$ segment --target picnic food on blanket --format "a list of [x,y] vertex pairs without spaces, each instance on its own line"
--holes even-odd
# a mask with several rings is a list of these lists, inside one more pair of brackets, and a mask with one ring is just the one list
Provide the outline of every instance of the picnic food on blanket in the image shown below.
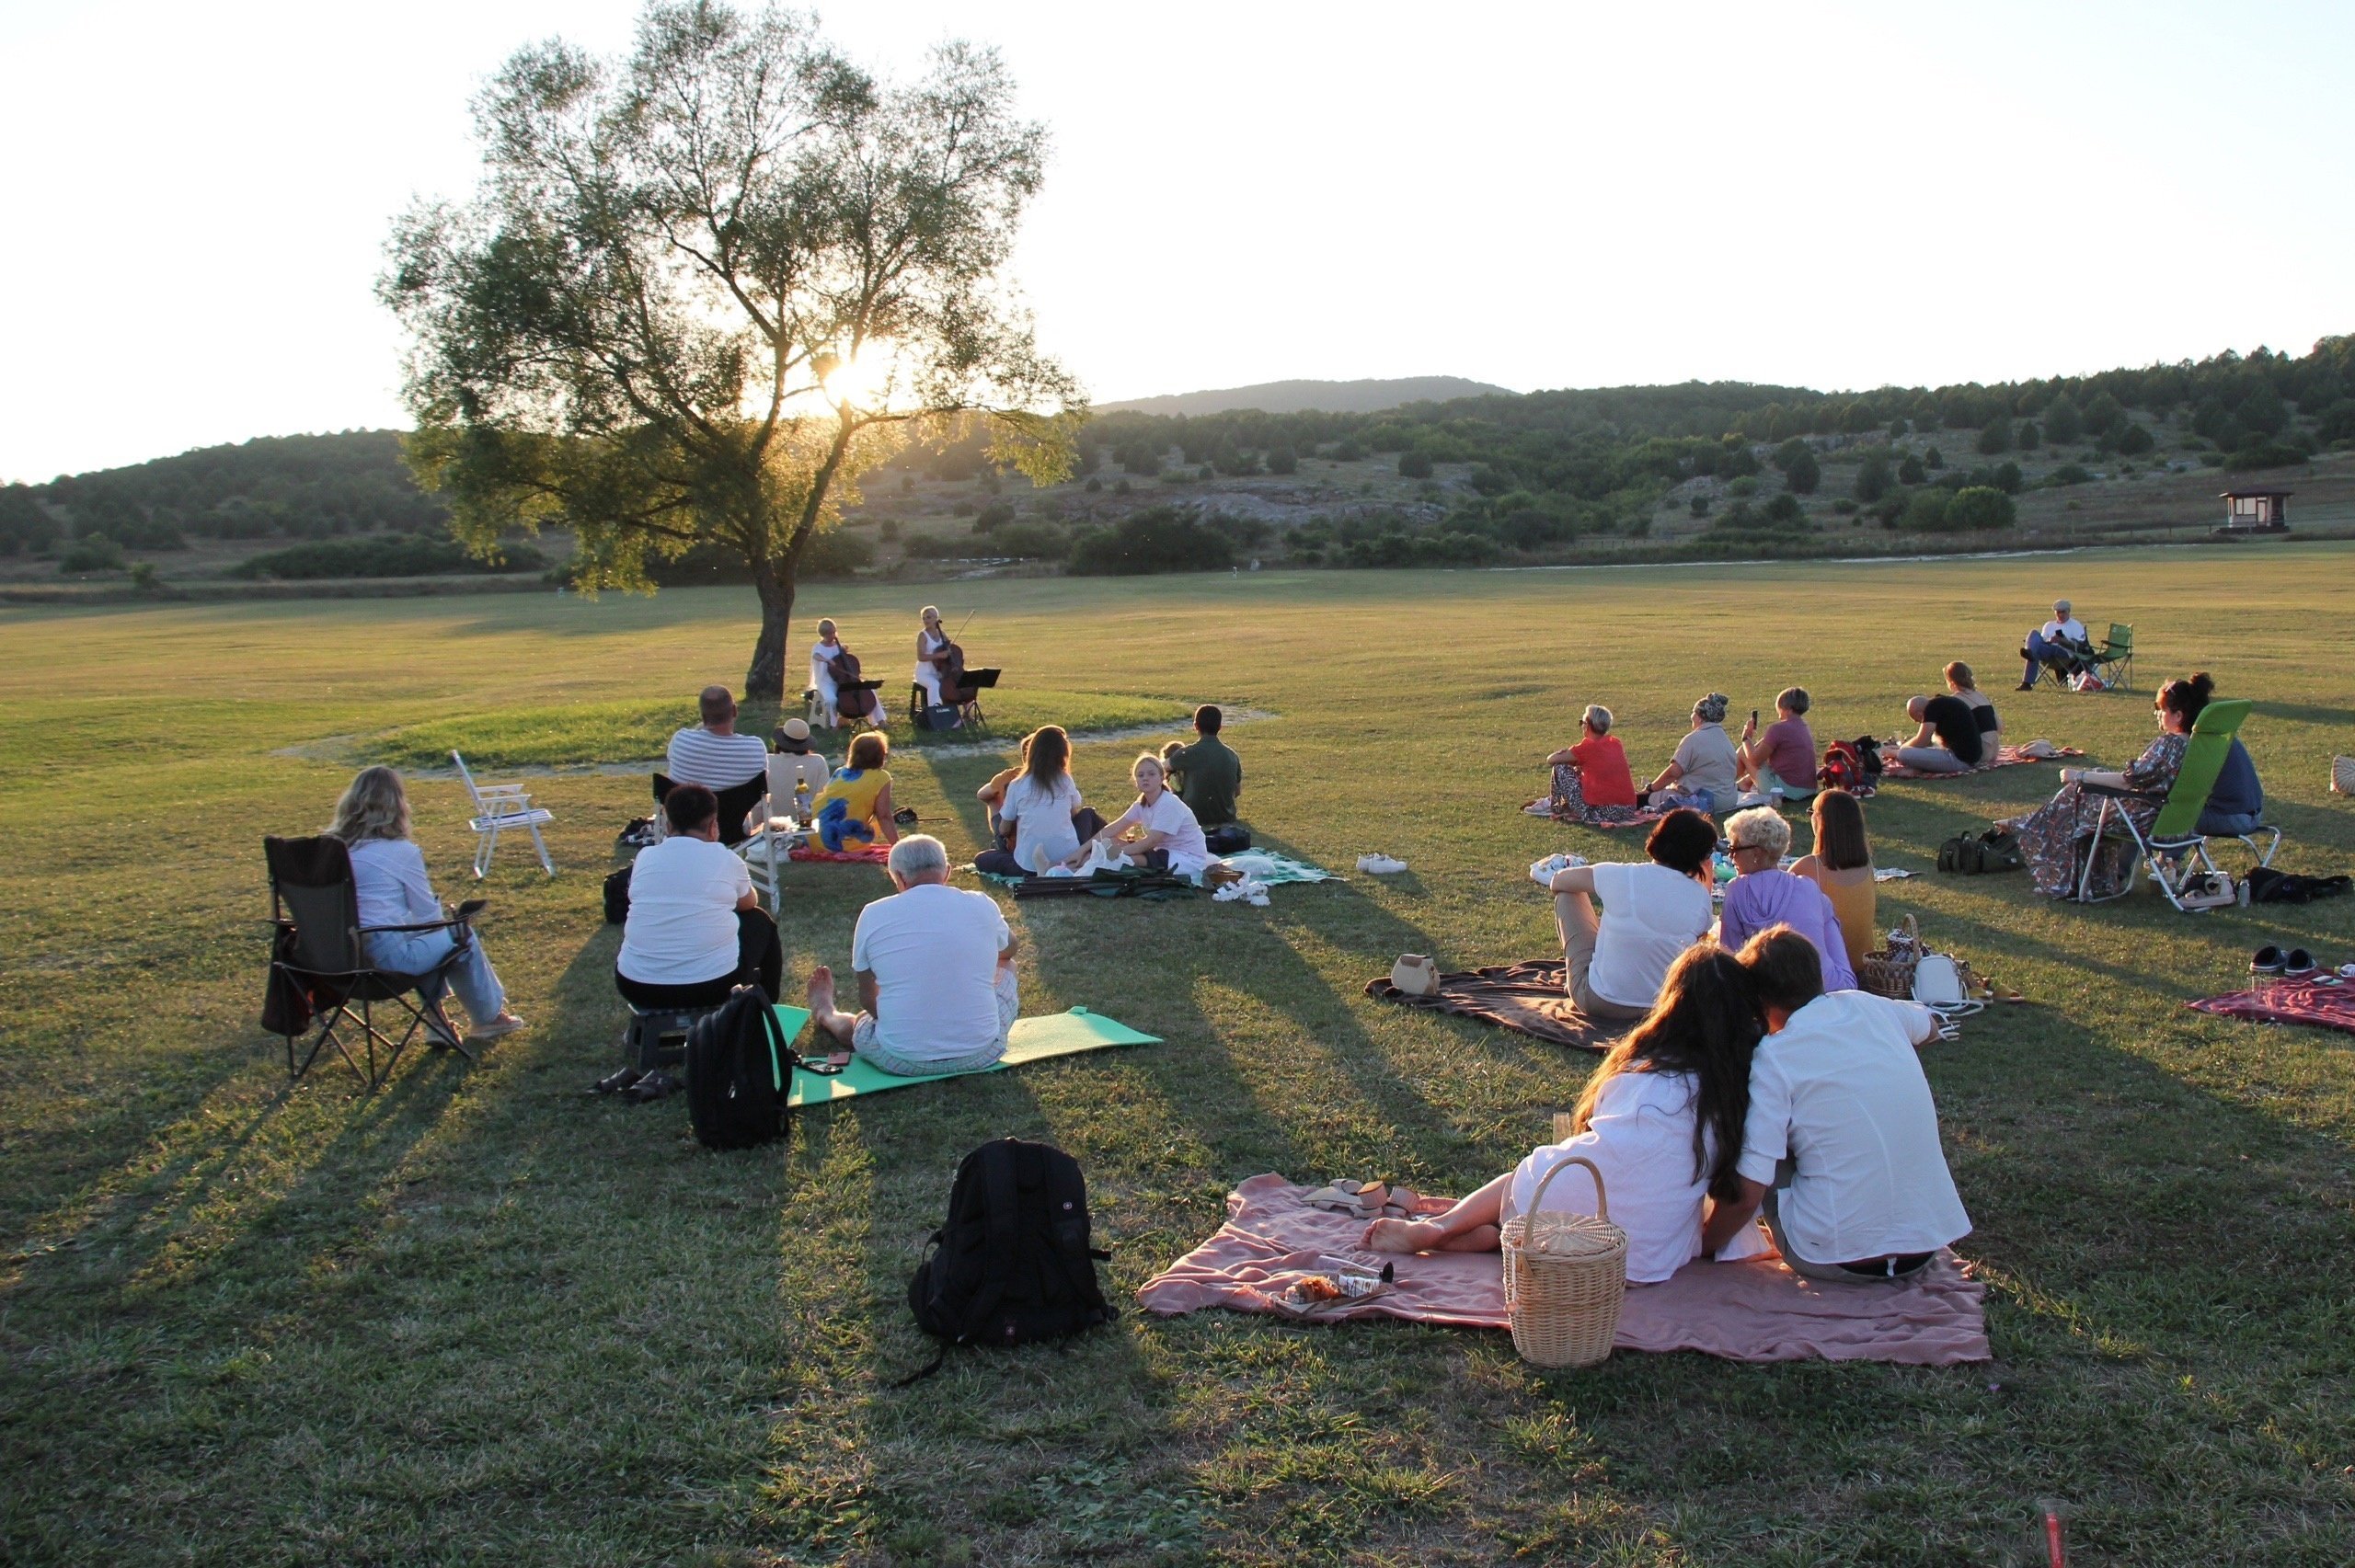
[[1282,1290],[1270,1295],[1269,1299],[1280,1310],[1304,1316],[1339,1304],[1360,1302],[1380,1295],[1391,1288],[1395,1279],[1395,1265],[1385,1263],[1378,1275],[1351,1265],[1327,1273],[1309,1274],[1293,1281]]
[[[1528,1214],[1512,1216],[1499,1229],[1504,1290],[1513,1345],[1524,1359],[1542,1367],[1589,1366],[1607,1358],[1613,1346],[1626,1288],[1627,1236],[1610,1221],[1603,1173],[1591,1161],[1573,1154],[1557,1162],[1538,1185]],[[1545,1192],[1566,1168],[1582,1166],[1591,1176],[1596,1193],[1596,1214],[1544,1208]]]

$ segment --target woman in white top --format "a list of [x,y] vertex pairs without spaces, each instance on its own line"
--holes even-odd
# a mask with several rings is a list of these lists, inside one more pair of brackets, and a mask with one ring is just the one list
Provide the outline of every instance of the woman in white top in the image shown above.
[[819,697],[824,715],[831,727],[840,727],[837,707],[838,688],[831,668],[831,660],[844,652],[836,624],[832,619],[821,619],[817,624],[817,640],[810,648],[810,685]]
[[[1612,1220],[1628,1234],[1627,1278],[1632,1285],[1663,1281],[1701,1253],[1704,1199],[1741,1191],[1736,1169],[1748,1105],[1751,1057],[1763,1029],[1751,979],[1738,961],[1711,943],[1689,949],[1673,966],[1655,1008],[1604,1059],[1573,1112],[1571,1138],[1534,1150],[1520,1165],[1430,1219],[1377,1219],[1367,1229],[1363,1245],[1376,1252],[1496,1252],[1503,1219],[1527,1210],[1545,1177],[1564,1159],[1582,1156],[1602,1171]],[[1595,1213],[1594,1183],[1589,1172],[1574,1168],[1545,1187],[1544,1207],[1550,1211]],[[1763,1251],[1753,1230],[1719,1254],[1730,1258]]]
[[[442,963],[455,947],[463,954],[457,962],[425,982],[419,992],[431,1003],[454,989],[473,1024],[468,1040],[492,1039],[523,1027],[523,1021],[506,1010],[503,989],[471,928],[439,924],[449,918],[431,887],[422,853],[410,838],[410,811],[399,773],[387,766],[372,766],[356,774],[340,799],[327,834],[346,841],[353,874],[364,957],[376,969],[421,976]],[[365,929],[431,925],[425,930]]]
[[1102,842],[1109,851],[1118,849],[1131,864],[1162,867],[1197,882],[1212,860],[1198,819],[1177,794],[1167,788],[1164,762],[1156,753],[1140,753],[1132,767],[1132,780],[1141,794],[1130,808],[1065,859],[1064,864],[1074,870],[1086,861],[1090,845]]
[[1014,830],[1013,862],[1020,870],[1036,876],[1074,855],[1082,846],[1074,816],[1083,805],[1080,793],[1069,772],[1070,742],[1063,728],[1050,724],[1034,732],[1023,741],[1024,770],[1005,785],[999,806],[1000,822]]
[[915,684],[923,688],[929,704],[939,705],[943,701],[937,667],[933,661],[948,645],[948,638],[942,625],[940,612],[935,606],[925,606],[921,612],[921,626],[916,638],[916,659],[913,675]]

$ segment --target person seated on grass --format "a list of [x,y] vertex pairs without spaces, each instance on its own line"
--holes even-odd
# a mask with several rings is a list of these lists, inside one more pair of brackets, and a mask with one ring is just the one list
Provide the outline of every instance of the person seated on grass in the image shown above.
[[1739,787],[1748,795],[1801,800],[1810,797],[1816,790],[1817,751],[1812,733],[1804,717],[1811,704],[1807,691],[1795,687],[1784,690],[1775,699],[1776,719],[1761,735],[1754,712],[1744,727],[1737,754]]
[[[627,913],[615,966],[615,989],[632,1005],[645,1011],[716,1006],[741,984],[756,984],[772,1001],[779,998],[784,960],[776,925],[760,906],[743,858],[718,842],[717,795],[706,786],[682,784],[672,790],[662,805],[670,830],[663,840],[640,851],[630,869]],[[638,1100],[659,1098],[678,1089],[679,1081],[660,1070],[641,1076],[635,1068],[626,1068],[598,1084],[601,1093],[628,1090]]]
[[1636,807],[1637,796],[1622,742],[1610,732],[1614,720],[1611,710],[1598,704],[1586,706],[1580,720],[1581,739],[1574,745],[1556,750],[1545,759],[1555,771],[1549,797],[1558,809],[1571,808],[1572,814],[1585,807]]
[[2212,677],[2200,671],[2188,681],[2176,679],[2164,683],[2154,700],[2154,716],[2161,732],[2135,761],[2122,771],[2062,769],[2059,791],[2029,816],[1996,824],[2017,833],[2024,860],[2037,891],[2049,898],[2071,897],[2076,891],[2083,854],[2091,853],[2090,840],[2099,823],[2104,799],[2085,792],[2088,784],[2134,791],[2136,795],[2108,800],[2112,816],[2131,818],[2137,830],[2147,836],[2183,762],[2190,729],[2213,692]]
[[1831,789],[1819,793],[1810,807],[1813,849],[1792,867],[1792,875],[1814,882],[1829,898],[1840,926],[1852,972],[1878,944],[1877,886],[1862,803],[1845,790]]
[[1588,1018],[1601,1021],[1642,1019],[1652,1010],[1664,978],[1679,955],[1706,933],[1711,923],[1716,828],[1705,815],[1689,808],[1677,808],[1654,826],[1646,842],[1648,863],[1573,866],[1556,873],[1550,881],[1565,956],[1565,993]]
[[721,800],[721,841],[732,844],[742,841],[745,816],[765,793],[767,746],[759,737],[737,732],[738,707],[728,687],[714,685],[704,688],[698,698],[700,724],[677,730],[669,743],[664,769],[652,779],[654,798],[659,806],[673,785],[691,783],[711,789]]
[[1100,843],[1132,865],[1170,872],[1197,882],[1213,860],[1200,826],[1182,799],[1166,786],[1163,763],[1158,756],[1148,751],[1134,759],[1131,779],[1140,793],[1136,801],[1118,818],[1098,830],[1061,862],[1066,869],[1076,870],[1087,862],[1092,846]]
[[1243,787],[1243,768],[1238,755],[1222,741],[1223,712],[1217,705],[1202,704],[1194,713],[1195,741],[1183,747],[1174,758],[1164,756],[1171,788],[1202,828],[1211,828],[1237,822],[1237,800]]
[[1919,727],[1911,738],[1898,742],[1893,750],[1884,749],[1897,762],[1916,773],[1947,774],[1967,772],[1993,759],[1971,706],[1951,692],[1933,697],[1917,695],[1909,699],[1905,712]]
[[1059,726],[1048,725],[1023,738],[1019,767],[998,773],[976,794],[992,810],[991,827],[998,848],[976,857],[975,869],[997,876],[1039,875],[1064,859],[1103,826],[1101,815],[1086,807],[1070,770],[1070,744],[1067,733]]
[[2051,618],[2040,627],[2029,633],[2021,650],[2025,667],[2018,691],[2030,691],[2048,666],[2063,681],[2082,669],[2089,667],[2092,650],[2085,626],[2074,617],[2070,601],[2055,601]]
[[896,840],[890,775],[887,769],[889,742],[881,731],[866,731],[852,738],[844,766],[836,770],[811,801],[812,821],[823,849],[836,853],[877,843],[890,844]]
[[1991,762],[2001,753],[2002,722],[1993,701],[1976,687],[1974,671],[1967,663],[1958,660],[1947,663],[1942,671],[1948,692],[1970,708],[1975,727],[1981,734],[1983,758]]
[[1739,767],[1736,750],[1722,726],[1730,701],[1725,694],[1712,692],[1694,704],[1689,733],[1680,743],[1671,761],[1638,796],[1638,804],[1651,808],[1689,807],[1706,814],[1731,807],[1737,796],[1736,774]]
[[1826,992],[1817,945],[1786,926],[1753,936],[1739,953],[1763,1011],[1767,1034],[1752,1054],[1736,1196],[1712,1198],[1702,1243],[1711,1254],[1740,1239],[1760,1209],[1786,1265],[1811,1279],[1856,1283],[1909,1279],[1971,1228],[1942,1152],[1936,1110],[1915,1047],[1936,1037],[1939,1022],[1928,1008],[1854,990]]
[[[523,1019],[505,1009],[505,992],[478,938],[468,927],[438,925],[449,918],[431,886],[422,852],[410,837],[410,810],[400,774],[390,767],[376,764],[358,773],[341,795],[326,834],[346,843],[354,883],[362,956],[371,967],[400,975],[423,975],[442,962],[455,947],[463,953],[458,962],[419,987],[421,998],[433,1010],[444,995],[454,990],[472,1024],[465,1037],[469,1042],[492,1040],[524,1027]],[[454,1044],[438,1024],[429,1022],[428,1036],[437,1047]],[[413,931],[366,929],[430,924],[436,929]]]
[[1823,969],[1822,986],[1831,991],[1855,989],[1856,981],[1835,907],[1817,883],[1779,867],[1792,838],[1790,825],[1770,807],[1755,807],[1735,814],[1726,825],[1737,876],[1726,889],[1719,921],[1719,943],[1729,949],[1739,949],[1752,935],[1781,924],[1796,929],[1817,946]]
[[813,970],[807,993],[813,1022],[834,1044],[832,1060],[843,1063],[854,1053],[884,1072],[908,1077],[971,1071],[992,1066],[1003,1056],[1019,1006],[1013,960],[1017,943],[997,903],[985,894],[949,887],[948,856],[941,841],[927,834],[910,834],[894,844],[886,865],[896,892],[864,907],[855,927],[852,952],[859,1010],[855,1016],[838,1009],[833,971],[822,964]]
[[[1540,1185],[1561,1160],[1583,1156],[1601,1170],[1612,1219],[1627,1235],[1626,1279],[1633,1285],[1663,1281],[1700,1254],[1705,1198],[1732,1201],[1740,1193],[1736,1166],[1748,1103],[1752,1052],[1763,1029],[1747,973],[1732,956],[1706,942],[1688,948],[1670,969],[1655,1007],[1603,1058],[1571,1116],[1572,1137],[1535,1150],[1516,1167],[1430,1219],[1374,1219],[1362,1239],[1367,1250],[1384,1253],[1498,1251],[1500,1223],[1508,1214],[1526,1214]],[[1557,1178],[1544,1194],[1547,1211],[1595,1212],[1594,1185],[1591,1173],[1576,1169]]]

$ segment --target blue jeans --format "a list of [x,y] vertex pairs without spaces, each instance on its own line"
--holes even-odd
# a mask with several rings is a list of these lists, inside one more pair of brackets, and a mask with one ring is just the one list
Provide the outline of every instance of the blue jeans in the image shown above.
[[2252,832],[2260,826],[2261,814],[2226,812],[2211,808],[2203,811],[2196,825],[2196,830],[2200,834],[2222,837],[2234,837]]
[[[463,945],[463,956],[443,974],[426,979],[419,991],[430,1001],[437,1001],[449,990],[454,990],[471,1021],[477,1025],[488,1024],[504,1010],[504,991],[478,940],[471,937]],[[440,963],[456,943],[449,929],[408,933],[390,932],[365,933],[362,938],[367,962],[378,968],[403,974],[422,974]]]
[[2039,630],[2029,632],[2025,646],[2027,659],[2023,678],[2023,683],[2033,685],[2038,679],[2043,666],[2051,665],[2064,677],[2076,659],[2075,652],[2065,644],[2046,641]]

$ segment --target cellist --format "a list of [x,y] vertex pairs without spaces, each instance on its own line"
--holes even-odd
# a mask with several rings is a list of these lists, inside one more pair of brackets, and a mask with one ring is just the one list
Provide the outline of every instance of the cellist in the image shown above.
[[822,618],[817,624],[818,638],[810,649],[810,685],[819,695],[827,724],[833,728],[841,729],[844,715],[842,704],[846,696],[855,702],[849,716],[866,718],[879,726],[886,722],[882,704],[875,692],[859,689],[847,693],[841,691],[841,682],[862,680],[857,659],[840,640],[835,622]]
[[921,610],[921,625],[916,639],[916,659],[913,680],[922,689],[928,704],[938,705],[948,700],[943,693],[940,664],[951,644],[943,625],[940,612],[936,607],[928,605]]

